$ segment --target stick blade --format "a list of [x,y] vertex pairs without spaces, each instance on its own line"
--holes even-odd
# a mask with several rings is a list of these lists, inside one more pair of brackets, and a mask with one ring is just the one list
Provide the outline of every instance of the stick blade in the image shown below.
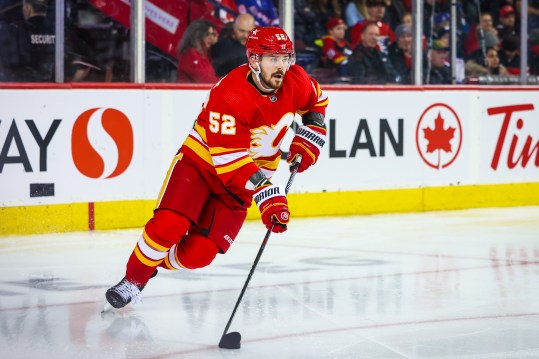
[[238,332],[229,332],[231,333],[224,334],[221,339],[219,343],[219,348],[228,349],[240,349],[241,345],[241,334]]

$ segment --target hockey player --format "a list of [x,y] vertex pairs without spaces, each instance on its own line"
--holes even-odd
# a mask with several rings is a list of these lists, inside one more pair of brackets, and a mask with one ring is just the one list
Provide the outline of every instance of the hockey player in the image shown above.
[[106,298],[113,307],[120,308],[139,299],[140,293],[150,278],[156,274],[158,266],[171,270],[200,268],[209,265],[218,253],[226,253],[242,226],[254,196],[265,226],[275,232],[285,232],[290,216],[284,188],[270,182],[280,160],[280,145],[297,112],[303,121],[291,143],[287,161],[292,163],[299,154],[303,157],[297,172],[302,172],[315,163],[326,138],[325,111],[328,100],[318,83],[299,66],[294,65],[295,55],[292,42],[280,27],[258,27],[251,32],[246,43],[248,64],[239,66],[222,79],[211,89],[194,126],[174,158],[159,195],[153,217],[147,223],[127,263],[126,276],[117,284],[106,291]]

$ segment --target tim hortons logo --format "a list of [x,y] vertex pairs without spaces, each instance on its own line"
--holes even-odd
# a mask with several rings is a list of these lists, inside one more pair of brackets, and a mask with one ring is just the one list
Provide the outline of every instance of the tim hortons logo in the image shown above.
[[[487,112],[489,116],[504,115],[503,120],[497,140],[496,146],[491,161],[491,168],[497,170],[503,153],[507,154],[506,163],[508,168],[513,170],[519,163],[524,169],[535,154],[535,158],[534,163],[535,167],[539,167],[539,139],[534,140],[531,135],[527,135],[524,140],[523,132],[525,131],[525,125],[532,121],[529,117],[528,119],[518,118],[521,112],[534,110],[533,104],[521,104],[516,105],[488,108]],[[535,128],[538,128],[538,124],[535,124]]]
[[423,161],[429,166],[439,170],[448,167],[454,162],[458,155],[462,144],[462,128],[460,120],[457,114],[449,105],[438,103],[430,106],[424,111],[419,120],[416,129],[416,143],[417,149]]
[[83,112],[76,120],[73,126],[71,143],[73,160],[76,167],[83,175],[92,178],[111,178],[119,176],[129,167],[133,154],[133,129],[127,116],[120,111],[112,108],[95,108]]

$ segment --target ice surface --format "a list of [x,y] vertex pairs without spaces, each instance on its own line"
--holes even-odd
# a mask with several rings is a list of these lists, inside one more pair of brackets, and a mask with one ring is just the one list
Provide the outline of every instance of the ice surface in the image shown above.
[[242,348],[238,350],[219,349],[217,345],[264,236],[265,228],[257,221],[247,223],[227,255],[219,255],[210,267],[194,271],[161,271],[144,289],[144,303],[101,315],[105,290],[123,277],[126,263],[141,230],[129,230],[0,237],[0,358],[411,358],[539,358],[539,206],[395,215],[383,215],[304,219],[293,219],[286,233],[272,235],[230,329],[242,333]]

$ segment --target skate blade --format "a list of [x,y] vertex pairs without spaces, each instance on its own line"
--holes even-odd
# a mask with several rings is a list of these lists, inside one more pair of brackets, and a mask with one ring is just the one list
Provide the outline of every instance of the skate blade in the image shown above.
[[105,313],[112,311],[114,311],[115,310],[113,306],[109,303],[107,302],[104,306],[101,312],[102,314]]

